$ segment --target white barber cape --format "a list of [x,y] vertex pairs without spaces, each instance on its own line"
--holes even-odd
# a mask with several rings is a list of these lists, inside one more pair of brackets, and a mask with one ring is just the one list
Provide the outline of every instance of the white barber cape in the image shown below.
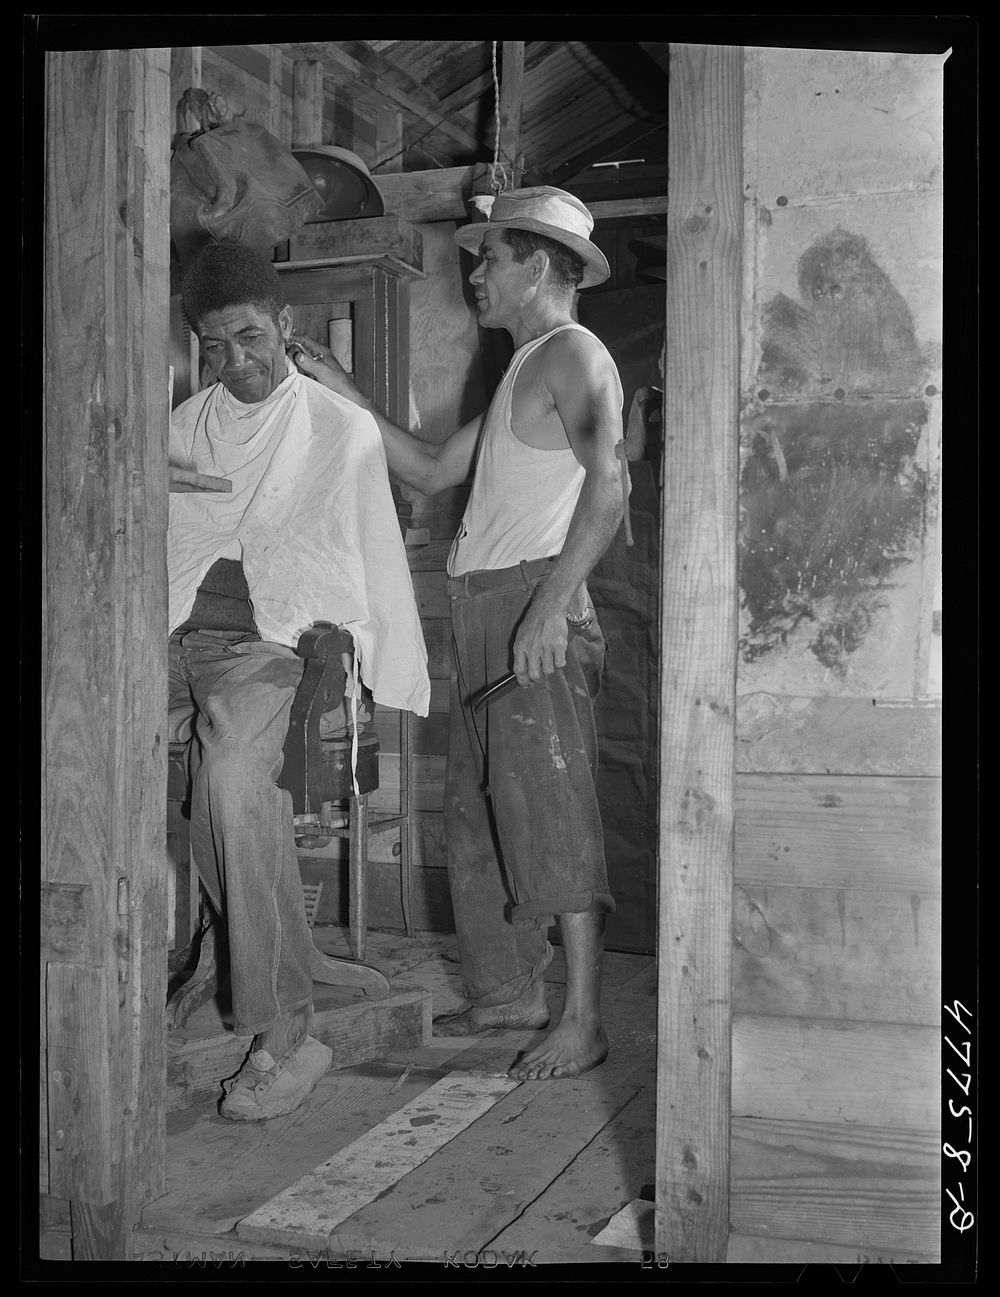
[[172,465],[232,480],[233,493],[191,492],[170,494],[168,541],[169,623],[172,632],[189,617],[198,587],[209,568],[220,558],[242,560],[257,626],[263,639],[294,647],[302,631],[318,620],[343,626],[353,636],[357,671],[379,704],[427,716],[430,693],[426,653],[378,428],[371,415],[294,369],[264,402],[243,405],[218,383],[181,404],[170,417],[169,461]]

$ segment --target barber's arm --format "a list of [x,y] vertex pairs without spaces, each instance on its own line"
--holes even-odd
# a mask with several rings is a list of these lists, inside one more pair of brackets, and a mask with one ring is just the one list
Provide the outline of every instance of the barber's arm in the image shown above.
[[301,371],[373,415],[383,438],[389,470],[396,477],[424,494],[431,495],[467,480],[472,474],[479,435],[485,415],[481,414],[440,443],[427,442],[393,424],[361,391],[333,355],[329,348],[309,337],[295,335],[291,340],[291,355]]
[[571,446],[586,475],[563,548],[548,578],[539,587],[518,628],[513,647],[513,670],[523,687],[566,665],[567,617],[574,595],[610,544],[623,518],[623,505],[620,463],[614,449],[623,436],[619,391],[613,368],[605,353],[586,338],[572,334],[566,337],[557,359],[546,367],[545,379]]

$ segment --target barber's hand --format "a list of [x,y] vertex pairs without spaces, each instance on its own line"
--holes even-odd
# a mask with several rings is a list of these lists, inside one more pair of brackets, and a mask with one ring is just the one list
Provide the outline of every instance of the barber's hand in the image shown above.
[[293,334],[288,343],[290,355],[299,369],[331,390],[357,404],[366,404],[364,396],[328,347],[305,335]]
[[513,670],[520,686],[525,687],[566,666],[568,631],[565,613],[550,613],[532,604],[526,612],[517,630],[513,647]]

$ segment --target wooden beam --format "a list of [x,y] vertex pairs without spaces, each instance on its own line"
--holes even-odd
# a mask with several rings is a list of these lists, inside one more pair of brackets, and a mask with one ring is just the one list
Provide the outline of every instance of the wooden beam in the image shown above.
[[509,188],[519,188],[524,167],[524,161],[521,149],[521,126],[523,99],[524,61],[524,41],[504,41],[502,47],[502,73],[500,102],[499,159],[509,174]]
[[640,221],[653,216],[667,215],[667,196],[658,196],[595,202],[586,204],[595,221],[614,220],[633,217]]
[[742,287],[742,48],[679,45],[671,47],[668,261],[671,289],[666,302],[666,367],[663,422],[665,430],[662,507],[661,704],[658,967],[660,1056],[657,1081],[656,1246],[678,1262],[722,1261],[728,1232],[736,636],[737,614],[736,547],[738,463],[739,309]]
[[[440,107],[443,112],[450,113],[460,110],[493,89],[493,73],[491,65],[488,69],[446,96],[440,97]],[[538,67],[554,52],[565,47],[565,42],[559,41],[526,42],[523,67],[525,73],[533,70]]]
[[171,51],[171,84],[181,85],[182,89],[202,87],[202,47],[197,47],[174,47]]
[[446,109],[435,94],[396,63],[375,51],[365,41],[338,42],[341,52],[356,59],[358,63],[375,74],[380,83],[389,83],[410,96],[414,101],[423,105],[425,110],[437,113],[451,121],[460,129],[466,132],[470,142],[478,139],[473,123],[457,115],[456,108]]
[[119,455],[119,492],[126,502],[124,534],[116,561],[113,598],[126,613],[119,620],[116,729],[121,737],[114,783],[128,794],[119,805],[121,863],[116,874],[115,939],[118,965],[116,994],[130,1047],[123,1060],[121,1112],[129,1127],[124,1178],[129,1212],[162,1192],[166,1153],[164,1102],[165,1047],[161,1011],[166,995],[166,744],[163,740],[163,701],[167,692],[166,651],[150,662],[150,647],[167,639],[166,544],[169,499],[167,490],[169,287],[169,137],[163,116],[169,109],[169,55],[165,49],[121,50],[119,60],[130,89],[119,105],[119,154],[126,141],[133,161],[120,178],[114,209],[116,280],[121,322],[118,347],[126,371],[121,377],[131,412],[121,422],[132,433]]
[[323,65],[319,60],[304,59],[293,62],[292,148],[304,148],[324,143],[323,123],[324,91]]
[[354,262],[385,262],[410,275],[422,275],[422,243],[419,231],[399,216],[390,214],[380,217],[315,223],[307,226],[289,241],[290,262],[319,261],[346,264]]
[[493,73],[491,65],[487,70],[454,91],[440,99],[441,112],[449,113],[456,112],[478,99],[488,91],[493,91]]
[[464,167],[440,168],[388,174],[382,168],[374,177],[375,183],[383,199],[387,214],[394,213],[413,223],[449,220],[463,220],[468,216],[467,203],[473,191],[474,165]]
[[374,265],[362,263],[331,267],[327,258],[320,266],[309,263],[274,263],[282,284],[285,301],[294,308],[322,303],[352,303],[372,300],[374,295]]
[[371,52],[364,63],[346,53],[335,44],[297,44],[293,47],[308,57],[322,59],[327,67],[333,70],[327,78],[334,87],[345,87],[345,75],[364,86],[385,101],[413,114],[428,126],[433,126],[457,143],[478,154],[483,149],[478,136],[471,128],[446,117],[435,96],[421,87],[406,91],[387,77],[385,69],[391,74],[404,75],[398,68]]
[[372,169],[381,168],[381,175],[402,172],[402,167],[404,146],[403,137],[402,114],[397,108],[378,111],[376,122],[375,154]]
[[283,95],[284,73],[284,57],[279,47],[271,44],[268,48],[268,108],[267,129],[272,136],[283,142]]

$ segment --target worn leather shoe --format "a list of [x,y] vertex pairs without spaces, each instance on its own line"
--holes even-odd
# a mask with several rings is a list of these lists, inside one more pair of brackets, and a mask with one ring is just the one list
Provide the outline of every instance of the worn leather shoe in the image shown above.
[[219,1108],[220,1115],[230,1120],[253,1121],[286,1115],[297,1109],[329,1068],[332,1060],[332,1049],[307,1034],[286,1056],[276,1060],[267,1050],[252,1050],[237,1076],[225,1083],[227,1092]]

